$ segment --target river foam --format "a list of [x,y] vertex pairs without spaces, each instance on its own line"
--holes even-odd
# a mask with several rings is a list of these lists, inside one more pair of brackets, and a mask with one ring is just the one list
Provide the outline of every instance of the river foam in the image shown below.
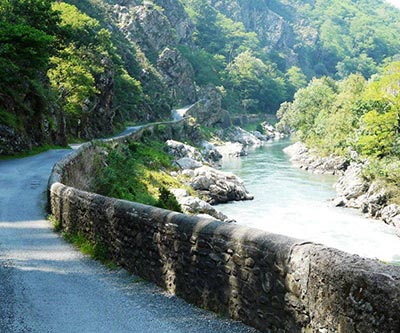
[[366,218],[357,211],[351,209],[332,207],[329,201],[335,194],[333,187],[336,178],[332,176],[311,174],[303,170],[293,167],[288,158],[281,150],[291,143],[287,140],[265,144],[267,145],[250,151],[248,157],[238,158],[227,158],[223,160],[222,170],[233,172],[243,179],[249,192],[255,196],[254,201],[236,202],[218,206],[218,209],[229,217],[235,219],[240,224],[305,240],[317,242],[365,257],[374,258],[389,262],[400,263],[400,239],[396,234],[395,228],[387,225],[382,222]]

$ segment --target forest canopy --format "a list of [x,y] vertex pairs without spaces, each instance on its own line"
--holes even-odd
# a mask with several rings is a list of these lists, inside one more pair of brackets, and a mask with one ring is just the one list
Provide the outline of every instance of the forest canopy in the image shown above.
[[[0,117],[2,129],[0,137],[6,135],[8,140],[24,142],[25,147],[63,138],[87,139],[111,133],[126,122],[141,122],[168,118],[171,108],[194,102],[201,97],[201,91],[211,86],[222,95],[222,108],[233,114],[274,114],[284,102],[291,102],[296,91],[311,98],[318,98],[319,93],[326,94],[326,98],[334,99],[342,84],[331,80],[346,81],[355,76],[360,80],[377,79],[374,73],[383,73],[383,67],[399,58],[400,50],[400,12],[381,0],[322,0],[312,1],[262,0],[258,1],[164,0],[124,2],[109,0],[70,0],[62,1],[40,0],[0,0]],[[359,140],[358,149],[375,151],[368,141],[371,130],[371,117],[386,122],[393,118],[379,114],[370,114],[362,119],[366,138]],[[315,121],[316,113],[295,101],[293,109],[306,110],[299,118],[299,132],[309,136],[306,120]],[[318,115],[322,120],[330,116],[329,101],[321,101],[326,116]],[[190,98],[184,95],[185,88],[191,90]],[[311,79],[312,88],[302,90]],[[162,58],[167,55],[175,55],[167,60]]]

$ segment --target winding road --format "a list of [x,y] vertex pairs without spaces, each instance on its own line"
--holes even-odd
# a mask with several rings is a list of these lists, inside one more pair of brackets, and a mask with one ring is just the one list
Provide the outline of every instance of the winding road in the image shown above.
[[36,156],[19,159],[0,161],[0,332],[141,332],[175,332],[258,332],[242,324],[218,317],[214,314],[197,308],[149,283],[127,273],[123,270],[110,270],[83,255],[54,232],[50,224],[46,219],[46,192],[47,180],[53,165],[71,150],[49,150]]

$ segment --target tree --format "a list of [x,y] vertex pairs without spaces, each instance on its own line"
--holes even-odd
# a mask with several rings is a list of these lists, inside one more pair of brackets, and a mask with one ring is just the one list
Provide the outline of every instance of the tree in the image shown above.
[[356,144],[359,151],[362,155],[382,158],[383,157],[391,154],[393,151],[395,140],[398,133],[398,112],[392,110],[386,113],[380,113],[376,110],[372,110],[363,116],[361,120],[361,132]]
[[279,105],[283,102],[286,96],[286,89],[284,81],[276,73],[271,65],[267,65],[260,59],[256,57],[249,51],[245,51],[238,55],[234,60],[227,68],[227,78],[225,84],[228,88],[235,92],[241,102],[240,103],[250,111],[255,112],[272,112],[277,109]]
[[291,69],[290,67],[285,75],[288,83],[288,96],[294,96],[295,92],[304,87],[307,85],[307,79],[305,75],[300,68],[296,66],[292,66]]

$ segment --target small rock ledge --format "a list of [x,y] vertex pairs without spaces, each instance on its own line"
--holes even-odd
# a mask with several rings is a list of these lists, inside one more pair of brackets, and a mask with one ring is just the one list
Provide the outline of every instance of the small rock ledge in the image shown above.
[[196,148],[187,144],[173,140],[166,141],[169,154],[175,157],[174,163],[181,169],[173,175],[176,176],[183,176],[183,179],[188,179],[187,184],[198,193],[200,198],[189,196],[187,192],[174,189],[172,190],[185,213],[194,214],[206,214],[222,221],[228,221],[228,218],[223,214],[217,211],[212,205],[231,201],[248,200],[252,200],[253,196],[248,193],[242,180],[234,174],[220,171],[210,166],[210,164],[215,164],[222,156],[210,143],[204,144],[202,153]]
[[290,156],[290,159],[293,164],[302,169],[309,171],[313,173],[320,174],[343,175],[349,164],[348,160],[342,157],[331,155],[327,157],[319,157],[316,152],[307,148],[304,144],[300,142],[296,142],[296,143],[284,149],[284,152]]

